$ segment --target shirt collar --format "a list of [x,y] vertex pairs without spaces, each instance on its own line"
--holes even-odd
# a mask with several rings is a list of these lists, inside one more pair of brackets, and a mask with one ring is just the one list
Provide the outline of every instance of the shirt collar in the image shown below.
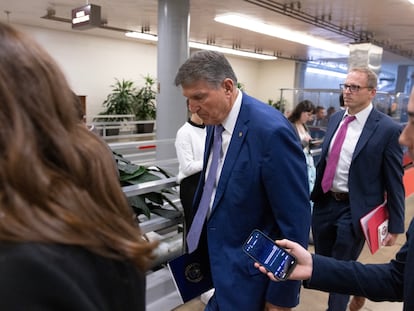
[[[369,115],[373,108],[373,106],[371,102],[368,106],[356,114],[355,113],[356,121],[362,124],[365,124],[366,120],[367,120]],[[343,118],[350,115],[348,112],[348,109],[346,109]]]
[[226,119],[222,122],[222,125],[226,131],[230,133],[231,136],[232,134],[236,124],[237,118],[241,108],[242,96],[242,92],[239,88],[238,90],[238,94],[236,99],[229,114]]

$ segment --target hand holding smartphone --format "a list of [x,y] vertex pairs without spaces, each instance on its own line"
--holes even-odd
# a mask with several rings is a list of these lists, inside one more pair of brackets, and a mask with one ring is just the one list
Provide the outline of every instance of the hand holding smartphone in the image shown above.
[[243,250],[254,260],[262,265],[269,271],[273,273],[276,279],[281,280],[286,280],[296,264],[296,258],[290,254],[284,249],[276,245],[272,239],[259,230],[255,229],[250,235],[243,246]]

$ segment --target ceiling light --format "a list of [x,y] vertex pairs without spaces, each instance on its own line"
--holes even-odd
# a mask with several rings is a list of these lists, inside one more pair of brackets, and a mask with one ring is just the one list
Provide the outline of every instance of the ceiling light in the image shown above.
[[412,4],[414,4],[414,0],[407,0]]
[[156,35],[148,34],[149,33],[134,32],[130,31],[132,32],[127,32],[126,31],[125,36],[137,39],[140,39],[150,41],[158,41],[158,37]]
[[[197,49],[217,51],[225,54],[229,54],[239,56],[252,58],[264,60],[274,60],[278,57],[271,55],[259,53],[255,53],[242,50],[227,48],[214,45],[205,44],[194,42],[189,42],[189,47]],[[144,40],[153,41],[158,41],[158,36],[146,33],[136,32],[127,32],[124,34],[128,37]]]
[[253,19],[249,17],[232,14],[225,14],[227,15],[216,16],[214,19],[215,21],[236,27],[279,38],[320,49],[342,55],[349,55],[349,49],[346,45],[337,44],[327,40],[309,35],[301,32],[291,30],[283,27],[270,25]]

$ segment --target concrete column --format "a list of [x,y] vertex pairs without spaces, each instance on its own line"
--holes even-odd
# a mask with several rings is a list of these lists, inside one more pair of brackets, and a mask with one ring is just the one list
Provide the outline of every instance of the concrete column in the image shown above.
[[[175,139],[176,133],[180,126],[184,124],[187,118],[187,109],[185,99],[182,95],[180,88],[175,87],[174,79],[180,65],[188,58],[189,52],[188,39],[189,41],[189,0],[158,0],[158,37],[157,60],[157,72],[158,90],[157,99],[156,140]],[[176,157],[174,146],[170,144],[157,145],[157,160],[171,159]]]
[[379,74],[381,68],[382,58],[383,49],[370,43],[356,43],[349,45],[350,49],[350,54],[348,64],[349,69],[356,67],[368,67],[375,72]]

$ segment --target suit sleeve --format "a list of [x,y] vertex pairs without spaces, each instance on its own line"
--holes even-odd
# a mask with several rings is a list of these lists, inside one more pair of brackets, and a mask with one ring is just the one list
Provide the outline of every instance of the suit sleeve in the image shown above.
[[404,233],[404,217],[405,195],[404,186],[402,180],[404,172],[402,164],[403,152],[401,147],[398,142],[398,138],[401,132],[400,126],[399,128],[394,127],[394,133],[389,141],[389,145],[386,146],[384,160],[385,184],[387,195],[387,205],[389,213],[389,226],[388,230],[392,233]]
[[[310,206],[309,189],[305,156],[293,129],[288,126],[277,129],[272,138],[272,142],[268,143],[269,148],[263,164],[263,179],[273,214],[275,220],[279,229],[278,238],[287,238],[296,241],[306,248],[308,244],[310,224]],[[300,281],[286,281],[284,282],[270,282],[267,293],[267,301],[275,305],[281,306],[292,307],[299,302]]]
[[[353,295],[363,296],[373,301],[403,301],[404,293],[404,287],[411,286],[410,281],[404,279],[411,273],[409,265],[409,245],[412,239],[412,233],[414,230],[414,224],[412,221],[410,228],[407,232],[407,241],[397,254],[395,258],[388,263],[382,264],[364,264],[354,261],[343,261],[318,255],[313,255],[313,271],[311,279],[304,282],[305,287],[330,292],[334,292]],[[405,293],[410,292],[410,288],[405,288]]]

